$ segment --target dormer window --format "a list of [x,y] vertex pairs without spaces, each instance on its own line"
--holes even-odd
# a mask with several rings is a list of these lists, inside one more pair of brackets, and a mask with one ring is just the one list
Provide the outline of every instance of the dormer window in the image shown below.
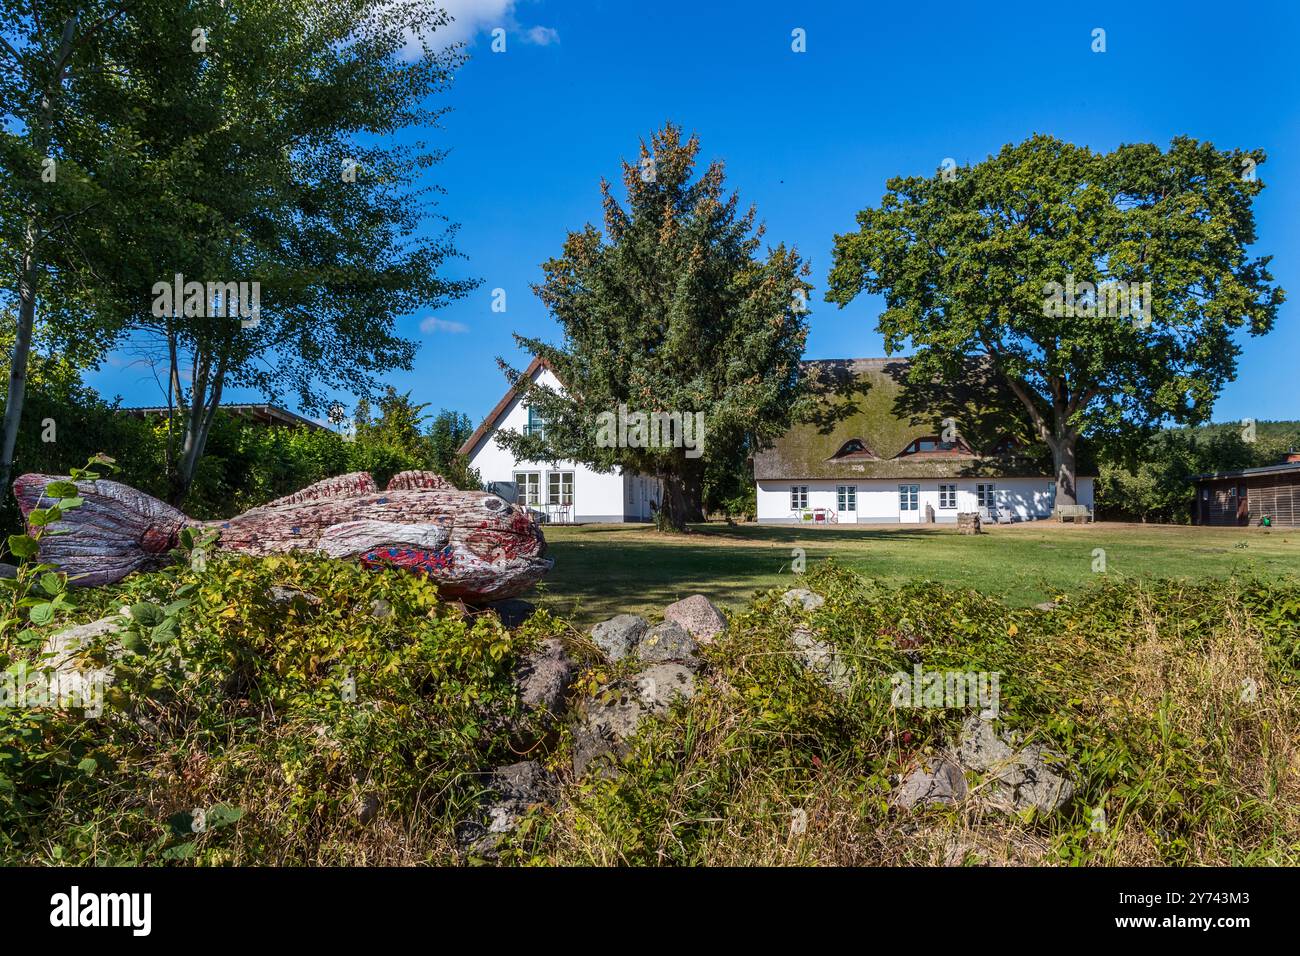
[[899,456],[923,453],[948,452],[955,452],[963,450],[957,442],[944,441],[934,436],[915,439],[901,452]]
[[862,458],[875,459],[876,457],[867,447],[861,439],[854,438],[845,442],[835,454],[831,456],[832,460],[846,458]]
[[1010,436],[1005,436],[999,440],[992,450],[992,454],[997,455],[1009,455],[1014,453],[1019,450],[1020,444],[1016,439]]

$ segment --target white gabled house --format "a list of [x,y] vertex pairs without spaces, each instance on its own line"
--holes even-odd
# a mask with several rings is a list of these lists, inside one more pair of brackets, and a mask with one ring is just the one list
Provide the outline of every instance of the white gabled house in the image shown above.
[[[617,470],[603,474],[581,463],[567,461],[553,462],[519,461],[495,440],[501,430],[529,432],[546,427],[512,387],[460,449],[481,476],[485,486],[515,500],[546,516],[547,521],[565,523],[630,522],[651,521],[660,495],[658,479]],[[535,357],[524,372],[524,379],[563,391],[563,385],[546,363]]]
[[[819,394],[820,406],[814,421],[794,427],[753,459],[759,523],[952,523],[961,512],[979,512],[983,521],[999,523],[1049,518],[1055,507],[1055,480],[1039,455],[1017,444],[1015,423],[978,402],[988,385],[973,379],[967,395],[944,395],[942,390],[920,398],[905,385],[906,359],[859,359],[806,362],[804,367]],[[1078,475],[1076,482],[1077,503],[1093,508],[1093,476]]]

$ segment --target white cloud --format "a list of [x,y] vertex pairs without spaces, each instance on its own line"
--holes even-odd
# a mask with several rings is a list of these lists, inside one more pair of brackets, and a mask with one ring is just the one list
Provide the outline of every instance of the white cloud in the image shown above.
[[500,26],[506,26],[508,20],[513,22],[513,10],[516,0],[438,0],[438,5],[452,16],[453,20],[448,26],[437,31],[436,38],[441,46],[461,41],[471,42],[478,33]]
[[534,26],[527,30],[524,35],[525,41],[534,45],[545,46],[559,42],[559,36],[558,31],[551,27],[541,26]]
[[[443,48],[459,41],[471,46],[479,35],[490,33],[493,28],[504,27],[510,40],[522,32],[522,41],[533,45],[546,46],[559,42],[559,33],[553,28],[540,25],[522,29],[516,16],[517,0],[434,0],[437,6],[450,14],[453,22],[435,31],[432,38],[434,47]],[[408,52],[418,51],[418,45],[412,44]]]
[[468,332],[468,326],[458,322],[440,319],[436,317],[428,317],[421,321],[420,326],[421,332],[428,334],[439,332],[445,332],[455,334]]

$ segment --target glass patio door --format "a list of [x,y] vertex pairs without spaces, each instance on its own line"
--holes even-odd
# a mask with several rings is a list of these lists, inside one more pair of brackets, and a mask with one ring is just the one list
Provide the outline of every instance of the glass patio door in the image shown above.
[[837,523],[857,523],[857,485],[839,485],[836,490],[837,518]]
[[988,523],[997,523],[999,518],[996,500],[996,486],[991,483],[979,483],[977,487],[977,503],[981,521]]
[[919,486],[915,484],[900,484],[898,488],[899,492],[899,501],[900,523],[916,523],[920,522],[919,509]]

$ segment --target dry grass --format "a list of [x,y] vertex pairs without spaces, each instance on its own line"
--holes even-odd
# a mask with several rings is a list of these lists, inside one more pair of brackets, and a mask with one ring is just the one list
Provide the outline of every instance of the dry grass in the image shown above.
[[[622,763],[608,773],[571,774],[568,729],[551,729],[528,754],[560,773],[561,799],[530,814],[499,860],[505,864],[631,866],[1300,865],[1300,584],[1293,580],[1124,581],[1104,578],[1049,611],[1015,608],[977,593],[918,581],[896,588],[830,564],[800,581],[827,597],[826,606],[811,612],[784,606],[774,590],[732,615],[728,633],[707,648],[696,696],[662,719],[648,720]],[[443,669],[434,683],[407,680],[415,663],[393,665],[382,695],[343,709],[312,680],[273,707],[224,698],[225,638],[209,646],[212,682],[190,686],[151,712],[158,726],[119,753],[117,769],[86,786],[65,780],[22,844],[23,862],[169,862],[229,865],[412,865],[468,862],[457,846],[457,825],[480,814],[484,780],[493,767],[522,758],[508,741],[487,754],[447,731],[482,717],[495,728],[501,712],[479,713],[440,689],[466,672]],[[888,677],[919,662],[927,669],[996,672],[1001,675],[1000,726],[1060,754],[1076,791],[1067,807],[1046,816],[1008,817],[977,803],[904,811],[889,800],[902,777],[939,750],[951,749],[966,709],[893,707]],[[800,664],[788,638],[795,626],[808,629],[849,663],[852,687],[844,697],[825,687]],[[382,625],[398,649],[417,620],[440,636],[424,652],[452,646],[474,655],[503,634],[472,635],[420,606]],[[605,663],[581,633],[539,615],[538,633],[562,633],[590,665],[572,692],[574,706],[635,669],[634,662]],[[167,856],[192,835],[166,833],[166,823],[181,807],[240,807],[244,815],[218,835],[196,840],[199,856]],[[510,693],[496,691],[514,664],[509,655],[485,660],[468,686],[498,709],[513,706]],[[287,629],[251,660],[287,652]],[[352,654],[334,631],[356,619],[313,623]],[[374,819],[362,819],[359,809],[378,796]]]
[[[731,866],[1093,865],[1300,865],[1300,685],[1270,649],[1278,640],[1235,584],[1200,587],[1167,583],[1148,587],[1112,586],[1090,600],[1047,614],[962,604],[927,623],[936,632],[947,622],[980,619],[980,628],[968,638],[970,648],[1001,646],[997,659],[1008,674],[1009,718],[1020,731],[1064,752],[1078,791],[1067,809],[1047,817],[1021,819],[967,805],[905,812],[889,805],[888,793],[923,754],[947,745],[961,714],[909,723],[871,697],[871,664],[861,665],[849,708],[806,686],[774,662],[789,656],[780,643],[790,619],[766,602],[738,618],[729,637],[711,650],[710,688],[667,725],[652,730],[615,779],[574,784],[552,820],[551,841],[536,848],[538,863],[611,865],[680,863]],[[919,613],[896,593],[880,592],[867,599],[885,620]],[[851,628],[840,631],[841,648],[867,663],[880,657],[847,637]],[[789,695],[792,712],[782,728],[772,728],[769,711]],[[863,609],[841,594],[831,614],[842,617]],[[1019,622],[1018,636],[1008,639],[1006,621]]]

